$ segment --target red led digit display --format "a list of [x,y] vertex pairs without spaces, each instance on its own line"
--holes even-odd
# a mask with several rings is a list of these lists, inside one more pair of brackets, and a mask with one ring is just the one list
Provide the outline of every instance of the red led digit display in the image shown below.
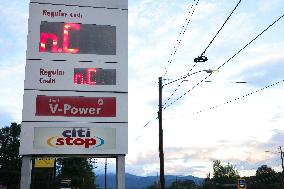
[[68,23],[50,22],[42,21],[40,27],[40,33],[39,52],[62,53],[85,54],[111,55],[116,55],[116,26],[104,25],[84,24],[72,23]]
[[116,70],[114,69],[110,69],[92,68],[74,68],[74,84],[94,85],[116,85]]

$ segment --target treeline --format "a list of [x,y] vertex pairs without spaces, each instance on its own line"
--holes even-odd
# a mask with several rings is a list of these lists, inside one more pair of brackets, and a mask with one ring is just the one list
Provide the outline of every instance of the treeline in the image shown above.
[[[55,189],[60,188],[60,180],[70,180],[69,184],[72,188],[89,189],[96,189],[97,187],[92,159],[88,158],[79,158],[61,158],[57,159],[55,168],[46,169],[37,169],[33,168],[32,173],[32,181],[31,188],[47,189],[51,188]],[[12,125],[0,128],[0,185],[6,186],[10,189],[20,189],[21,167],[21,157],[19,154],[21,125],[16,123],[10,123]],[[228,163],[224,165],[217,159],[213,164],[213,175],[208,174],[207,178],[205,178],[202,185],[198,185],[190,180],[178,180],[172,183],[167,189],[237,189],[237,181],[240,177],[238,171],[232,164]],[[283,178],[283,173],[278,173],[270,167],[263,165],[257,169],[255,176],[242,178],[246,180],[247,189],[284,189]],[[157,181],[146,189],[159,189],[159,183]]]
[[[238,184],[237,182],[240,178],[239,174],[237,170],[233,165],[229,163],[225,165],[221,164],[220,160],[215,160],[213,166],[213,175],[208,174],[204,181],[202,185],[196,185],[193,181],[189,180],[182,180],[174,182],[169,186],[165,187],[168,189],[237,189]],[[257,170],[255,176],[247,177],[242,177],[246,182],[246,189],[284,189],[283,182],[283,173],[278,173],[270,167],[266,165],[261,165]],[[158,182],[151,184],[147,189],[160,189]]]

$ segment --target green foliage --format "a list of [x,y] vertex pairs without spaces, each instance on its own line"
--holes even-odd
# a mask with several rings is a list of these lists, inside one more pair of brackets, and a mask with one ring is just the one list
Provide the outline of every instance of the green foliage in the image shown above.
[[93,171],[93,166],[91,160],[86,158],[75,157],[73,158],[64,158],[58,159],[58,163],[60,167],[60,170],[58,175],[58,179],[71,179],[71,186],[74,187],[82,189],[96,189],[95,180],[95,175]]
[[282,177],[280,173],[276,173],[276,171],[266,165],[263,165],[259,167],[256,172],[256,176],[251,177],[247,179],[248,184],[249,188],[254,189],[278,189],[281,181],[281,177]]
[[21,127],[21,125],[16,123],[11,123],[10,127],[7,126],[0,129],[0,181],[2,184],[14,189],[19,188],[20,178],[21,162],[21,158],[19,154],[20,139],[19,139]]
[[[209,174],[207,178],[206,178],[202,187],[204,189],[236,189],[236,186],[230,186],[230,184],[232,185],[237,182],[237,180],[239,177],[238,173],[234,166],[228,163],[227,165],[223,166],[219,160],[215,160],[213,166],[213,178],[210,178]],[[255,176],[252,176],[245,178],[247,187],[247,189],[279,189],[280,184],[282,177],[281,173],[278,173],[274,170],[266,165],[262,165],[257,169],[256,174]]]
[[[189,180],[180,180],[175,182],[174,182],[168,187],[165,188],[167,189],[202,189],[193,182],[195,181]],[[154,183],[146,188],[147,189],[160,189],[159,183],[158,182],[154,182]]]
[[233,165],[229,163],[226,165],[221,165],[221,164],[220,160],[215,160],[213,166],[213,179],[216,184],[220,185],[236,183],[236,181],[239,177],[238,171],[237,171]]
[[32,169],[31,182],[31,189],[39,189],[37,188],[44,189],[53,189],[57,188],[55,186],[54,169],[52,168],[34,168]]
[[170,189],[196,189],[197,187],[194,182],[195,181],[189,180],[183,180],[179,181],[173,182],[171,186],[167,188]]
[[236,184],[237,180],[239,177],[238,171],[236,169],[233,165],[229,163],[226,165],[222,165],[220,160],[215,160],[213,164],[213,178],[210,178],[210,173],[204,181],[202,188],[203,189],[236,189]]
[[154,183],[146,188],[147,189],[160,189],[160,187],[158,182],[154,182]]
[[273,175],[277,173],[271,168],[266,165],[263,165],[257,169],[256,173],[256,177],[259,177]]
[[204,180],[204,182],[202,186],[202,189],[211,189],[212,187],[211,188],[212,184],[212,179],[210,179],[210,172]]

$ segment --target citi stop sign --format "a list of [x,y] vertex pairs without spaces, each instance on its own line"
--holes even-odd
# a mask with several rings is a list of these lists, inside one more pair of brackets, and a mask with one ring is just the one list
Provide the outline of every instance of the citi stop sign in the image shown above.
[[246,184],[245,179],[238,179],[238,181],[237,185],[238,189],[246,189]]

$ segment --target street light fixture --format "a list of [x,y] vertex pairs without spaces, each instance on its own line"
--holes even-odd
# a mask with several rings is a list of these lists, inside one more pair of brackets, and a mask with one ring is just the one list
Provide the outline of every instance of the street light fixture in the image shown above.
[[164,166],[164,159],[163,142],[163,137],[162,118],[162,111],[163,107],[162,96],[162,88],[165,86],[181,80],[183,80],[183,81],[188,77],[198,73],[205,72],[211,74],[217,72],[218,72],[218,70],[214,70],[208,69],[206,70],[202,70],[191,73],[186,74],[186,75],[165,84],[163,84],[163,80],[162,77],[159,77],[159,109],[158,113],[159,125],[159,149],[160,167],[160,189],[165,189],[165,185]]

